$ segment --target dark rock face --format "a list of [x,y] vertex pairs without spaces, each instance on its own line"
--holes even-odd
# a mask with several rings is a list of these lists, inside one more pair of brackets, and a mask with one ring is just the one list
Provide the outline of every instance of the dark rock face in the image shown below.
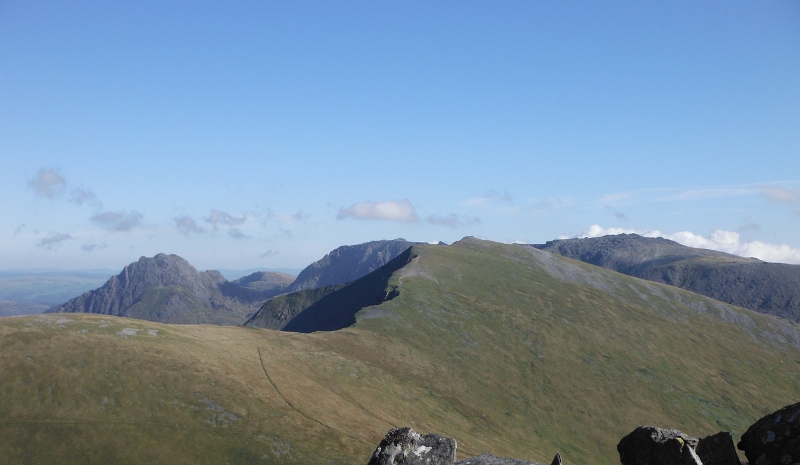
[[733,438],[730,432],[721,432],[700,439],[695,450],[695,451],[702,461],[703,465],[741,465],[740,461],[735,448]]
[[637,277],[678,287],[734,305],[800,322],[800,266],[776,263],[768,263],[752,258],[746,258],[709,250],[687,247],[664,238],[646,238],[633,233],[593,238],[558,240],[532,246],[537,248]]
[[676,430],[671,430],[648,426],[637,428],[621,440],[617,446],[622,465],[703,465],[693,449],[699,441]]
[[791,465],[800,463],[800,402],[783,408],[762,418],[750,427],[743,435],[741,441],[737,444],[738,448],[744,452],[751,465]]
[[454,439],[443,437],[436,434],[420,435],[408,427],[391,429],[372,455],[368,465],[453,465],[456,455],[456,443]]
[[300,291],[276,297],[267,301],[245,324],[247,326],[262,327],[287,331],[308,333],[318,331],[333,331],[356,324],[356,314],[364,308],[377,305],[397,297],[399,293],[397,286],[388,283],[392,274],[413,260],[413,248],[409,248],[375,271],[346,285],[335,285]]
[[333,285],[348,283],[365,276],[383,266],[415,244],[404,239],[373,241],[356,245],[339,247],[326,255],[321,259],[302,270],[295,281],[284,291],[287,293]]
[[200,272],[184,259],[176,255],[159,254],[151,258],[144,257],[125,267],[119,275],[113,276],[100,288],[86,293],[59,306],[53,308],[48,312],[69,313],[79,312],[128,317],[166,323],[199,323],[229,325],[238,325],[244,322],[248,313],[267,298],[264,290],[242,286],[228,281],[216,270]]
[[534,462],[514,459],[497,457],[491,454],[484,454],[482,455],[468,458],[455,463],[454,465],[539,465]]

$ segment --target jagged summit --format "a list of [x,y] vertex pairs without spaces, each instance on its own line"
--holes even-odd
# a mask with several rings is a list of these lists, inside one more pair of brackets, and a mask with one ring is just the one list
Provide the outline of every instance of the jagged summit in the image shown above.
[[[241,324],[257,304],[281,291],[286,285],[274,286],[266,290],[256,290],[234,282],[229,282],[216,270],[200,272],[186,260],[176,255],[160,253],[151,258],[143,257],[127,266],[117,275],[112,277],[100,288],[86,293],[48,311],[52,313],[90,313],[121,316],[168,323],[204,323],[230,325]],[[247,283],[252,285],[254,278]]]

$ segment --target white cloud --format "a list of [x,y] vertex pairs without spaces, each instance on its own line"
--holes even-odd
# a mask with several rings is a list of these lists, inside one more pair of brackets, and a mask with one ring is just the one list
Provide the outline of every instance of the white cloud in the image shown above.
[[181,234],[188,236],[192,233],[200,233],[205,232],[203,228],[197,225],[193,218],[186,216],[182,216],[180,217],[175,217],[174,219],[176,226]]
[[104,244],[91,243],[89,244],[85,244],[81,246],[81,250],[89,252],[90,251],[97,249],[102,249],[107,247],[107,244],[103,243]]
[[426,218],[427,223],[454,228],[476,224],[480,223],[482,221],[477,217],[469,217],[453,213],[444,216],[436,215],[432,215]]
[[336,219],[341,220],[347,218],[407,222],[411,223],[420,221],[414,208],[407,199],[398,201],[394,200],[390,201],[373,202],[367,201],[355,204],[347,208],[340,208]]
[[210,224],[216,229],[220,226],[237,226],[242,224],[248,220],[246,216],[239,217],[235,217],[223,211],[217,210],[212,210],[210,216],[205,220]]
[[28,185],[32,188],[37,195],[48,198],[53,198],[64,190],[66,185],[66,181],[56,170],[49,168],[42,168],[38,171],[36,176],[28,181]]
[[40,240],[36,247],[45,248],[49,250],[54,250],[63,242],[72,238],[69,234],[59,233],[52,233],[44,238]]
[[137,211],[123,212],[124,211],[116,212],[109,211],[97,214],[90,217],[90,220],[106,228],[110,231],[126,232],[140,225],[142,217],[141,213]]
[[648,237],[661,237],[672,240],[686,246],[713,250],[745,257],[754,257],[764,261],[781,263],[800,264],[800,249],[784,244],[779,245],[766,243],[758,240],[747,242],[743,242],[738,232],[719,230],[714,230],[708,238],[688,231],[683,231],[672,234],[665,234],[657,230],[640,230],[628,228],[604,228],[596,224],[591,226],[576,237],[597,237],[627,233],[633,233]]

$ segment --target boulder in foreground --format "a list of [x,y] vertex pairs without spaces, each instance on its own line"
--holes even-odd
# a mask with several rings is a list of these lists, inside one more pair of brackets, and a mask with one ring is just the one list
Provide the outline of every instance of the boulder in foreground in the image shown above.
[[[391,429],[372,455],[368,465],[540,465],[533,462],[515,459],[497,457],[491,454],[476,456],[455,462],[457,445],[455,440],[435,434],[430,434],[423,436],[408,427]],[[557,454],[552,465],[561,465],[561,456]]]
[[750,427],[743,435],[737,447],[744,452],[751,465],[791,465],[800,463],[800,402],[785,407],[762,418]]
[[694,450],[698,442],[696,438],[690,437],[676,430],[663,429],[650,426],[645,426],[637,428],[621,440],[617,446],[622,465],[703,465]]
[[721,432],[700,439],[695,450],[695,451],[702,461],[703,465],[741,465],[734,443],[733,438],[730,432]]
[[408,427],[391,429],[374,452],[367,465],[450,465],[454,463],[456,455],[456,440],[435,434],[430,434],[423,436]]

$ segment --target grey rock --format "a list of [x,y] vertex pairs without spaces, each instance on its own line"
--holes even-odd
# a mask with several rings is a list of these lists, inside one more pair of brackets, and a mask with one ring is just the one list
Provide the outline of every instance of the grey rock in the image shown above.
[[721,432],[700,439],[695,450],[695,451],[702,461],[703,465],[741,465],[734,443],[731,433],[727,432]]
[[355,245],[338,247],[301,271],[294,282],[285,290],[286,293],[348,283],[365,276],[383,266],[415,244],[399,237],[398,239],[373,241]]
[[244,323],[247,314],[253,311],[277,289],[282,289],[280,283],[265,291],[275,277],[265,274],[251,277],[241,283],[229,282],[216,270],[200,272],[184,259],[176,255],[159,254],[151,258],[143,257],[125,267],[119,275],[113,276],[100,288],[90,291],[48,311],[52,313],[90,313],[128,317],[166,323],[173,323],[237,325]]
[[676,430],[663,429],[651,426],[644,426],[637,428],[621,440],[617,446],[622,465],[703,465],[694,450],[699,441]]
[[483,454],[483,455],[471,457],[458,462],[454,465],[540,465],[538,463],[522,460],[497,457],[491,454]]
[[737,447],[744,452],[751,465],[791,465],[800,463],[800,402],[785,407],[760,419],[744,433]]
[[456,455],[456,440],[435,434],[430,434],[423,436],[408,427],[391,429],[372,455],[368,465],[453,465]]

